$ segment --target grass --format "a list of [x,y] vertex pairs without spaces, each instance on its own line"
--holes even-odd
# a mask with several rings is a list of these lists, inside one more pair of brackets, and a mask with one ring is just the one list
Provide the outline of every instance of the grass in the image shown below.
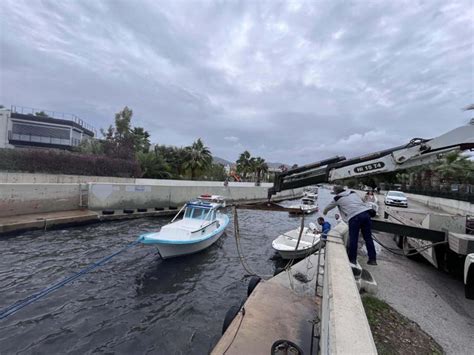
[[368,295],[363,295],[362,300],[374,339],[377,350],[380,355],[411,354],[420,354],[435,355],[444,354],[443,350],[440,345],[435,342],[433,338],[426,333],[416,324],[396,311],[389,305],[383,301],[375,297]]

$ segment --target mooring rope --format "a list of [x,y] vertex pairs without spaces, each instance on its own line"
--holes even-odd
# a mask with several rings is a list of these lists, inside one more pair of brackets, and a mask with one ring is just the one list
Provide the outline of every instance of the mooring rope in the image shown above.
[[43,298],[49,294],[70,283],[78,278],[103,265],[111,259],[116,256],[140,243],[142,237],[140,237],[133,242],[126,245],[126,246],[110,255],[103,258],[89,266],[62,280],[32,295],[11,305],[0,311],[0,320],[6,318],[11,315],[17,312],[23,308]]

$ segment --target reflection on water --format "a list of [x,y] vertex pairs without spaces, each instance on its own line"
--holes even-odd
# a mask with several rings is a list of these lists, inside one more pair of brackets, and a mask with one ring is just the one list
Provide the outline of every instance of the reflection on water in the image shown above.
[[[33,353],[129,353],[206,354],[219,339],[224,316],[229,307],[240,302],[245,297],[248,280],[239,260],[233,236],[231,211],[227,210],[231,223],[220,240],[203,252],[181,258],[162,260],[154,247],[140,245],[112,259],[109,263],[51,294],[47,298],[27,307],[16,314],[0,322],[0,353],[7,354],[20,352]],[[5,307],[121,248],[141,234],[152,231],[169,222],[170,218],[146,218],[137,220],[121,221],[46,232],[30,232],[14,238],[4,238],[0,240],[2,255],[0,259],[0,309]],[[253,270],[263,275],[273,275],[274,269],[287,263],[276,257],[270,242],[282,233],[299,226],[299,218],[289,217],[286,213],[238,210],[241,233],[241,244],[246,260]],[[321,190],[319,200],[320,207],[324,207],[330,196],[327,191]],[[317,213],[306,217],[307,223],[316,221]]]

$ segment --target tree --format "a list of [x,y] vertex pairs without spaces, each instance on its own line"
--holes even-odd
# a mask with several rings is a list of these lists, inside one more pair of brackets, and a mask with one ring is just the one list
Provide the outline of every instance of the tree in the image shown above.
[[238,174],[242,176],[245,181],[246,178],[248,173],[252,172],[251,156],[250,152],[247,150],[240,154],[240,156],[236,162],[236,166]]
[[205,146],[200,138],[191,145],[185,148],[187,154],[186,159],[184,163],[184,168],[190,171],[191,179],[194,180],[198,173],[202,172],[209,167],[212,162],[212,156],[210,150]]
[[184,165],[187,157],[187,152],[185,148],[179,147],[160,145],[156,145],[154,149],[156,154],[160,154],[168,164],[173,178],[181,179],[184,177],[185,169]]
[[268,172],[268,166],[263,158],[259,157],[257,157],[251,159],[251,163],[252,169],[256,174],[257,181],[257,184],[260,184],[261,176],[262,172],[263,174],[267,172]]
[[38,111],[40,112],[37,112],[36,111],[35,116],[40,117],[50,117],[43,111]]
[[206,169],[205,175],[206,179],[207,179],[215,181],[223,181],[227,178],[227,174],[224,165],[223,165],[219,163],[211,163],[211,164],[207,170]]
[[103,142],[97,139],[91,138],[93,139],[83,139],[77,148],[77,151],[81,153],[88,154],[99,155],[104,154],[104,149]]
[[115,126],[110,125],[107,130],[101,130],[104,137],[104,153],[109,156],[125,159],[135,159],[135,153],[139,151],[146,152],[149,150],[150,143],[149,139],[151,135],[141,127],[131,127],[131,123],[133,112],[131,109],[126,106],[122,110],[115,114]]
[[434,166],[434,171],[438,173],[442,179],[443,179],[447,182],[461,183],[465,183],[471,181],[474,174],[474,163],[466,156],[462,155],[458,152],[450,152],[445,155],[439,163]]
[[134,144],[134,148],[135,152],[148,152],[150,148],[150,134],[142,127],[134,127],[131,133],[133,138]]
[[140,165],[142,172],[142,177],[146,178],[163,179],[170,178],[171,176],[168,165],[161,155],[157,154],[154,152],[148,152],[139,151],[137,154],[137,159]]

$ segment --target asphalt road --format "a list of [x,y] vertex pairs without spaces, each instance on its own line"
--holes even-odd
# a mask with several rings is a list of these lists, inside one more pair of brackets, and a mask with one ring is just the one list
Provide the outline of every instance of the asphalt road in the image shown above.
[[[378,284],[378,291],[377,296],[385,301],[402,314],[420,325],[422,329],[435,339],[443,348],[447,354],[474,354],[474,300],[467,300],[464,296],[464,285],[462,281],[446,273],[439,271],[427,262],[411,260],[405,257],[392,254],[382,248],[378,256],[378,267],[367,266],[367,269],[371,272]],[[383,233],[376,234],[383,244],[396,248],[391,235]],[[409,208],[430,211],[428,207],[409,201]],[[383,207],[383,197],[380,195],[381,204]]]

